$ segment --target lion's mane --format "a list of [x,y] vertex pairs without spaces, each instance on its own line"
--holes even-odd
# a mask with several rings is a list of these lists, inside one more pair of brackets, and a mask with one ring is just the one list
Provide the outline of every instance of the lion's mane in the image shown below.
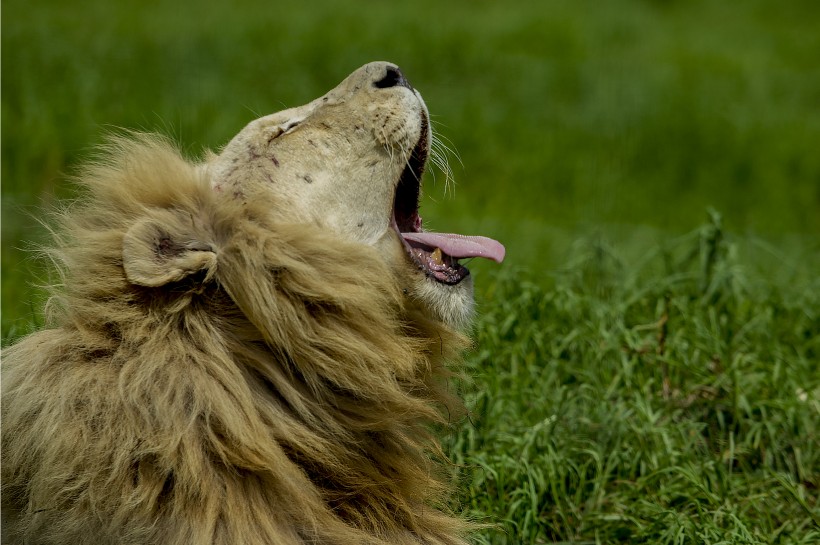
[[114,139],[103,155],[78,177],[86,196],[60,213],[53,254],[63,279],[49,304],[49,328],[31,335],[5,351],[3,361],[2,487],[6,533],[32,543],[204,544],[307,543],[340,544],[461,543],[462,522],[446,513],[438,447],[428,427],[443,421],[452,404],[440,386],[445,362],[455,359],[465,345],[465,338],[428,318],[403,297],[395,275],[371,248],[346,242],[309,225],[275,224],[272,205],[224,198],[212,190],[206,173],[185,159],[163,138],[142,136]]

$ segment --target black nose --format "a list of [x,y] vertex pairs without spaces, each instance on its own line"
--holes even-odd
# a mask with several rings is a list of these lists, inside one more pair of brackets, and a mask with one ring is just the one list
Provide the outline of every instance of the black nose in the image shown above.
[[405,87],[412,90],[412,87],[398,67],[388,66],[384,77],[373,84],[378,88],[386,88],[398,86]]

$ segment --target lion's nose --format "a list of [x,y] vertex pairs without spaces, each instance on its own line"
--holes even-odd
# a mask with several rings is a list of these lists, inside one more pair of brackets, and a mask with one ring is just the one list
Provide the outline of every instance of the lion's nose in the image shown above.
[[385,76],[374,82],[375,87],[380,88],[386,88],[398,86],[405,87],[412,90],[412,87],[400,69],[395,66],[387,66]]

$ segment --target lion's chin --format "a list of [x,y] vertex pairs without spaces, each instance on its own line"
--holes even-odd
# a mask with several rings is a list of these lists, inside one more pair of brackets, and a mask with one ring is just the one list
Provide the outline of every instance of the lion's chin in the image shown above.
[[407,252],[400,235],[389,227],[384,234],[373,246],[387,263],[407,301],[409,307],[418,309],[427,317],[441,322],[451,328],[465,333],[472,323],[474,307],[472,275],[468,275],[456,284],[442,283],[422,270],[415,261]]
[[472,323],[474,311],[473,282],[471,276],[467,276],[457,284],[453,285],[444,284],[432,278],[425,276],[416,281],[412,291],[414,299],[420,302],[429,310],[430,314],[454,329],[461,331],[466,331]]

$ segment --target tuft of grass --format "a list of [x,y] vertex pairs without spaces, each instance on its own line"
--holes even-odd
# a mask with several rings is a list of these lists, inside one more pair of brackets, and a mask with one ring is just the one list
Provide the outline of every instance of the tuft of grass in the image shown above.
[[793,284],[779,284],[755,273],[741,250],[744,241],[723,232],[719,215],[713,213],[709,223],[688,235],[661,245],[637,262],[626,262],[600,239],[579,242],[567,267],[554,273],[551,290],[510,273],[497,274],[483,294],[483,310],[477,329],[477,348],[466,364],[471,380],[461,385],[472,417],[457,428],[447,445],[463,487],[457,505],[478,519],[498,523],[480,536],[485,543],[600,543],[707,544],[816,543],[820,536],[820,279],[806,269]]

